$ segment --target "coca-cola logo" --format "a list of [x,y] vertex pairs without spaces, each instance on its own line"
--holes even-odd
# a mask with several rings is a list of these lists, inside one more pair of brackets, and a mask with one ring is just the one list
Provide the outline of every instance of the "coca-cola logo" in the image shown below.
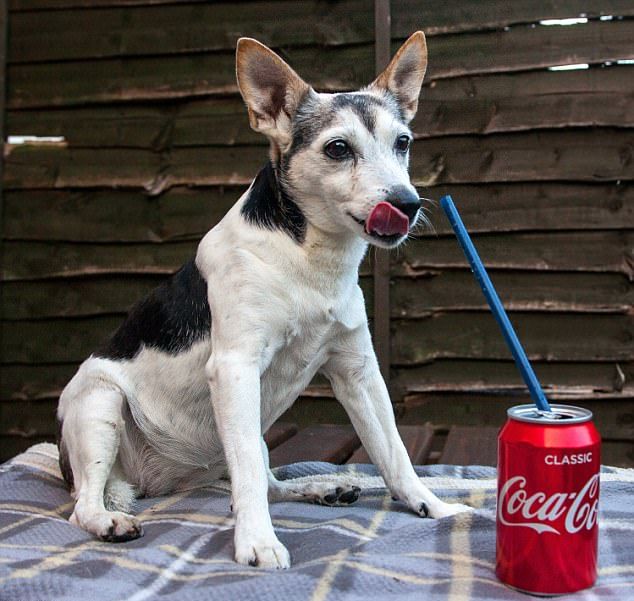
[[525,476],[516,476],[508,480],[502,487],[498,495],[497,514],[498,518],[502,524],[512,527],[524,527],[532,529],[539,533],[549,532],[560,535],[561,531],[552,524],[559,521],[564,515],[563,528],[569,533],[576,533],[584,528],[590,530],[595,526],[598,515],[599,474],[595,474],[589,479],[578,493],[554,493],[548,497],[544,492],[539,492],[529,495],[526,489],[527,482]]

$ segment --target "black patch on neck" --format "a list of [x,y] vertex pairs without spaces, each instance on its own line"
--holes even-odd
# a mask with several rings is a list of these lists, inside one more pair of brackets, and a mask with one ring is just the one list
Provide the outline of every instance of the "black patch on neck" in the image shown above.
[[301,210],[280,184],[279,178],[273,165],[269,162],[259,173],[256,177],[249,193],[241,209],[241,213],[248,223],[261,227],[273,230],[277,229],[287,233],[297,244],[302,244],[305,238],[306,226],[306,220]]
[[186,350],[196,342],[211,334],[211,316],[207,293],[207,283],[192,259],[164,283],[152,291],[148,296],[133,307],[124,322],[107,343],[95,352],[93,356],[117,360],[129,360],[134,358],[144,346],[156,349],[174,355]]

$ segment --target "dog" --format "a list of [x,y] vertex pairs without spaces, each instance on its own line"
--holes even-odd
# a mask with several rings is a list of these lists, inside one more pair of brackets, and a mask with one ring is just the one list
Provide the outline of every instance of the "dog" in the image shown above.
[[404,43],[383,73],[369,86],[353,93],[317,93],[276,54],[255,40],[243,37],[237,43],[236,66],[238,87],[247,108],[251,127],[270,140],[270,159],[241,198],[199,244],[196,257],[134,307],[114,336],[81,365],[61,394],[57,415],[60,469],[76,500],[70,522],[106,541],[125,541],[142,535],[141,524],[129,512],[134,498],[206,486],[228,473],[231,483],[236,562],[268,568],[289,568],[290,554],[276,537],[269,513],[268,502],[304,500],[333,505],[356,501],[360,489],[332,476],[301,483],[277,480],[269,468],[263,433],[288,409],[318,372],[325,375],[392,494],[420,516],[440,518],[470,509],[462,504],[447,504],[435,496],[416,475],[397,430],[391,402],[374,353],[361,289],[358,284],[358,268],[370,244],[388,249],[400,245],[421,218],[422,202],[408,176],[408,156],[412,135],[408,125],[415,114],[427,63],[425,35],[418,31]]

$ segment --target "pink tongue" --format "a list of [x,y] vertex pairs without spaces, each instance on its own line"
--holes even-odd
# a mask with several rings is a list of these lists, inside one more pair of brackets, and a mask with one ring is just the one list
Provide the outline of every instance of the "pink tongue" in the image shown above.
[[368,234],[391,235],[404,235],[408,233],[409,229],[409,219],[405,214],[388,202],[380,202],[372,210],[366,221],[365,229]]

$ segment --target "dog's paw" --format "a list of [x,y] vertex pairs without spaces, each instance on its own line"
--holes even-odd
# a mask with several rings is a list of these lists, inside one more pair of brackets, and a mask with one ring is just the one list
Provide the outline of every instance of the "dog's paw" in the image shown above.
[[348,505],[357,501],[362,490],[356,486],[350,486],[348,487],[337,487],[328,491],[325,491],[314,497],[314,502],[320,504],[329,506],[344,505]]
[[241,564],[269,569],[289,569],[291,564],[290,555],[287,549],[275,538],[271,539],[273,540],[258,542],[247,541],[241,542],[236,541],[235,561]]
[[[472,507],[459,503],[446,503],[442,502],[429,507],[426,506],[427,511],[427,515],[422,517],[430,517],[438,519],[455,515],[466,512],[475,511]],[[423,502],[422,505],[426,505]]]
[[138,519],[131,515],[121,512],[114,512],[102,511],[84,517],[80,520],[75,511],[69,519],[70,522],[93,534],[103,541],[108,542],[124,542],[138,538],[143,535],[143,530],[141,524]]

